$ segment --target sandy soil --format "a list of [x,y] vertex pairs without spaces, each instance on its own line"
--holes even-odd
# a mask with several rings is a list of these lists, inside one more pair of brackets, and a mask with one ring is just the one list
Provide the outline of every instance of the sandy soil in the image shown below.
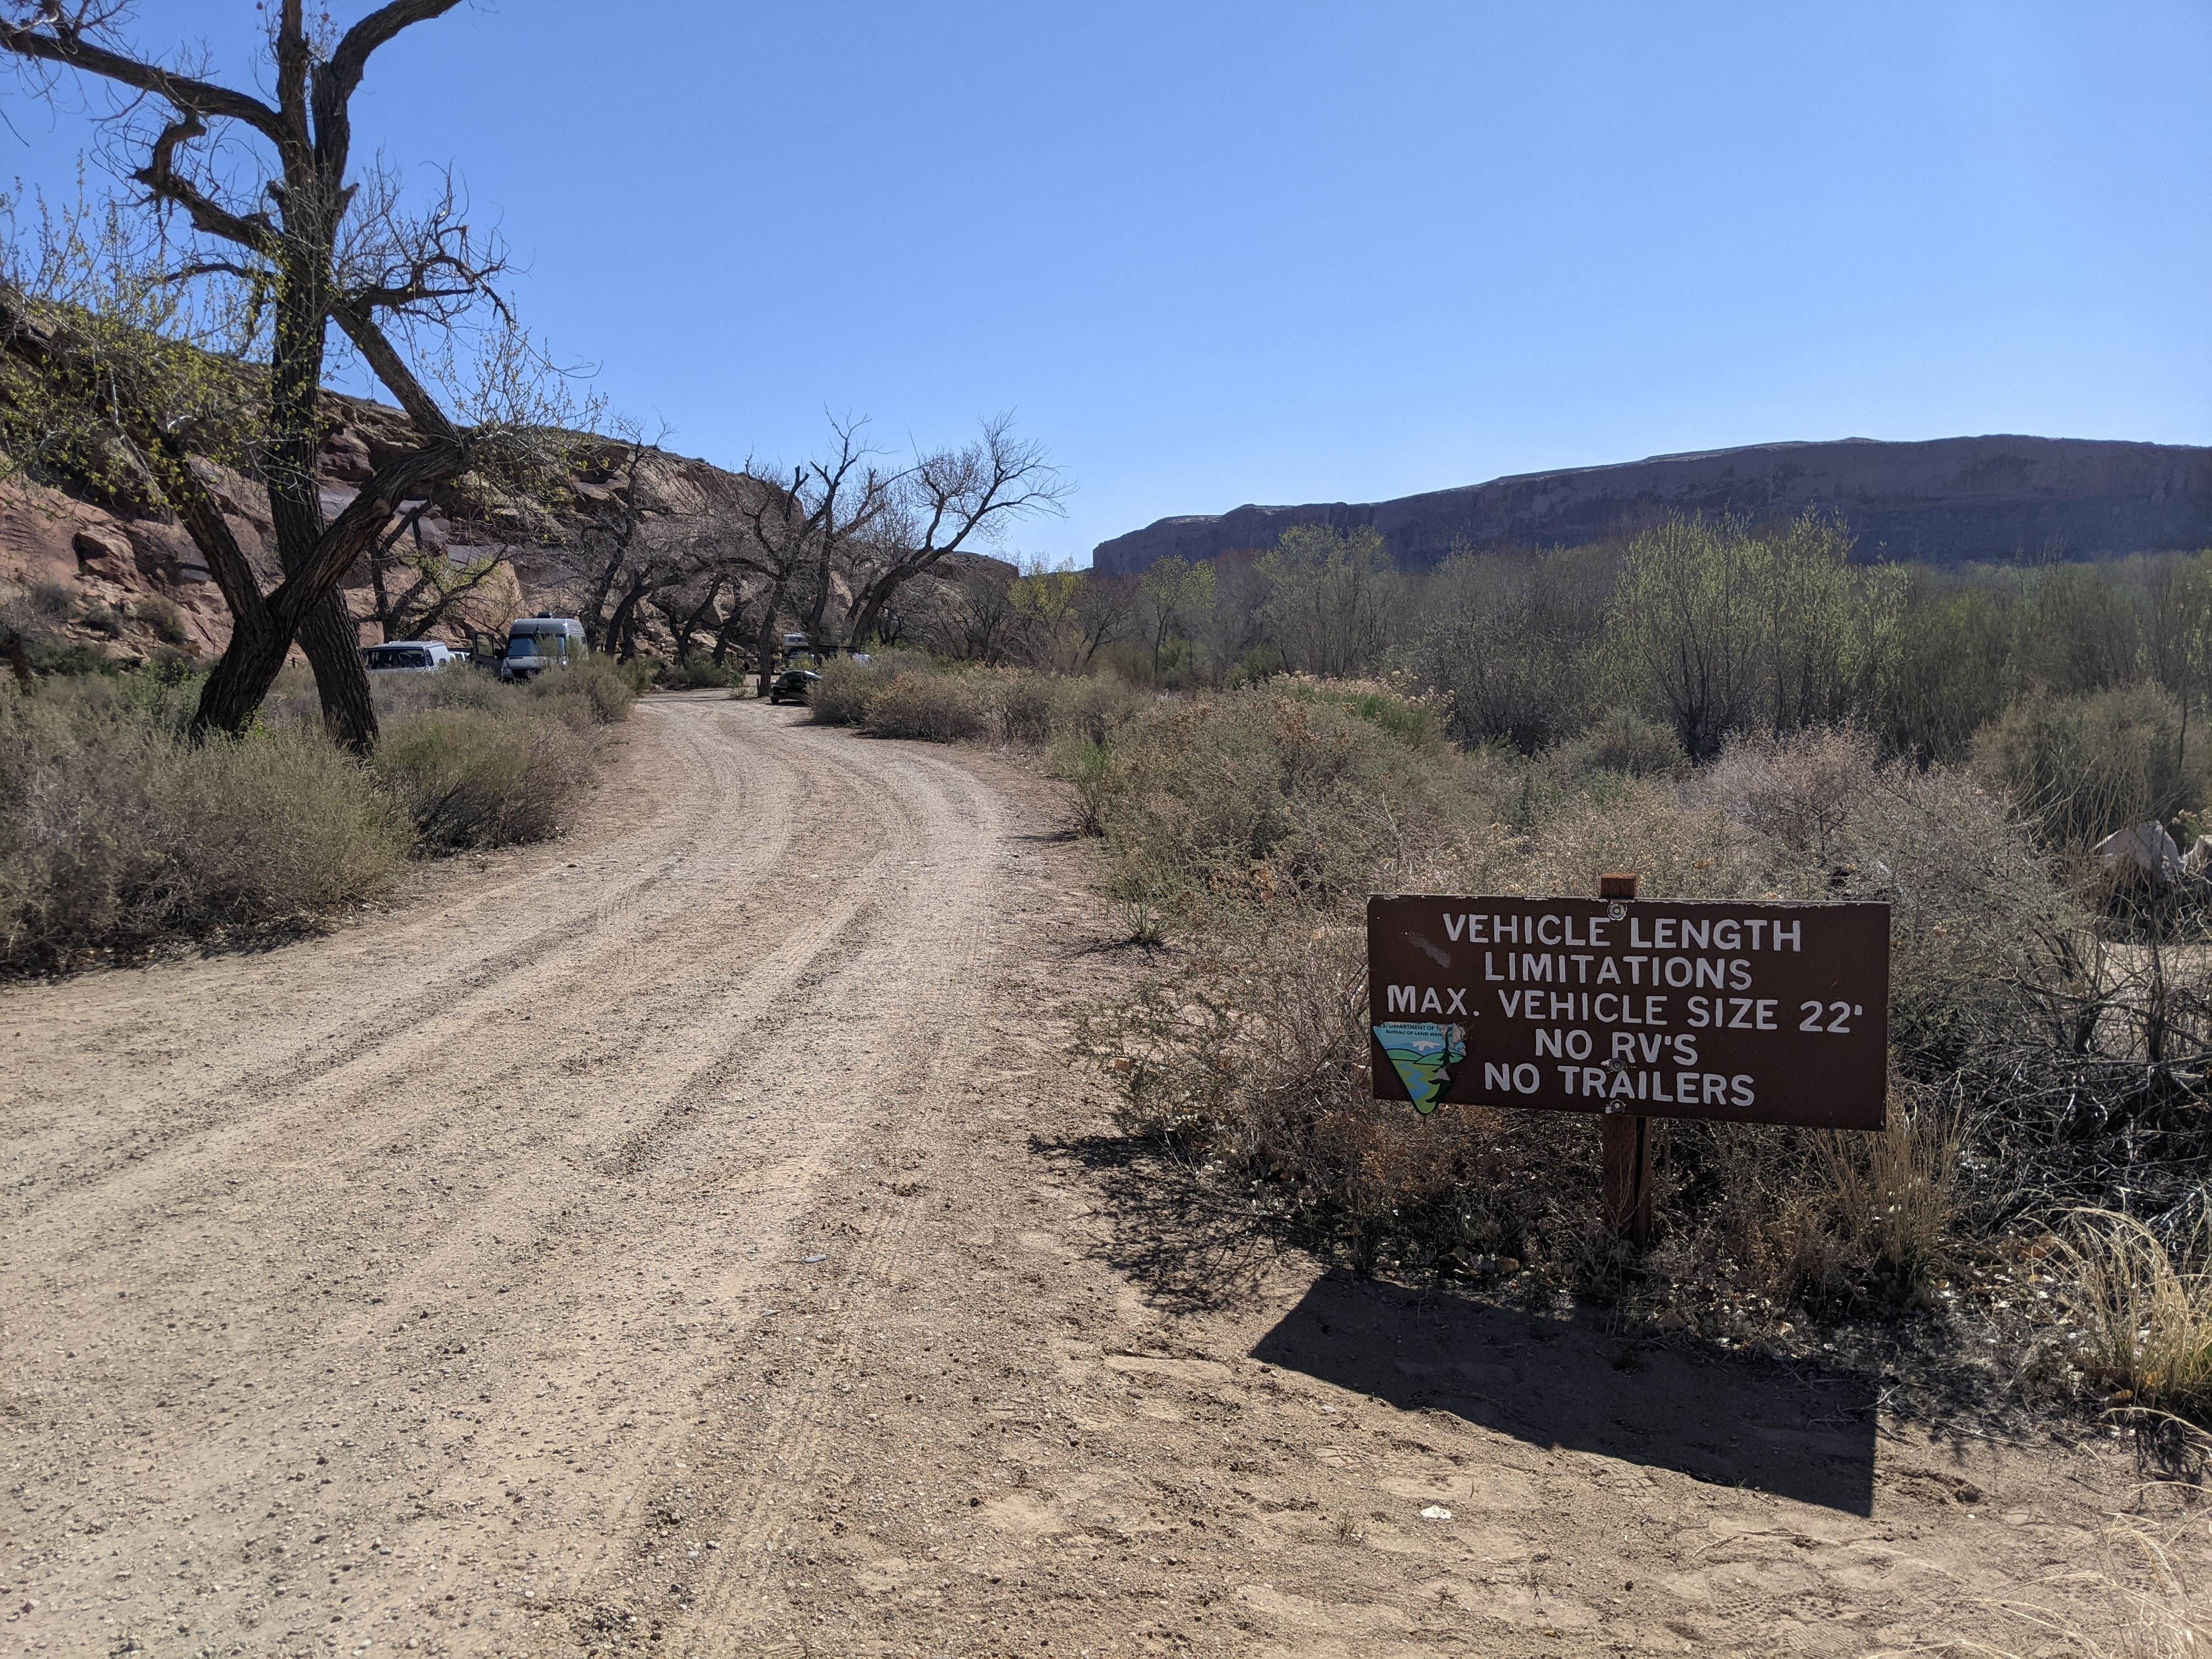
[[0,1651],[85,1654],[1287,1654],[1864,1653],[1968,1634],[2034,1652],[2048,1640],[1992,1610],[2023,1600],[2108,1633],[2123,1609],[2094,1576],[2107,1520],[2135,1500],[2132,1472],[2108,1444],[1936,1437],[1888,1419],[1871,1389],[1332,1273],[1279,1251],[1231,1249],[1108,1129],[1103,1084],[1066,1057],[1071,1018],[1133,970],[1050,792],[994,759],[810,729],[798,713],[702,696],[641,705],[586,829],[567,843],[447,874],[395,915],[281,950],[5,990],[0,1006]]

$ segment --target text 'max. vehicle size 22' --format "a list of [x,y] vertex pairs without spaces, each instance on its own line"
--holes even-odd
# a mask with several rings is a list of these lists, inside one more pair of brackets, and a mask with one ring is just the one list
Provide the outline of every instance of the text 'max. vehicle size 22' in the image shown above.
[[507,648],[500,661],[499,676],[503,682],[523,682],[547,670],[563,668],[588,656],[584,629],[580,621],[543,614],[534,617],[519,618],[511,624]]
[[432,672],[443,669],[454,659],[453,652],[445,645],[431,641],[414,641],[389,642],[363,648],[362,654],[366,669],[374,672]]

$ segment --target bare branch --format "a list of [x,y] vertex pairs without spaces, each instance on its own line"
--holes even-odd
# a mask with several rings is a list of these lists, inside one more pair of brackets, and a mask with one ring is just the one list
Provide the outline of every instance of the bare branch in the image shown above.
[[18,25],[0,23],[0,47],[27,58],[54,63],[165,99],[179,111],[242,122],[282,146],[287,137],[282,114],[258,99],[202,80],[173,73],[161,67],[99,46],[85,38],[85,21],[64,20],[58,6],[46,6],[34,23]]

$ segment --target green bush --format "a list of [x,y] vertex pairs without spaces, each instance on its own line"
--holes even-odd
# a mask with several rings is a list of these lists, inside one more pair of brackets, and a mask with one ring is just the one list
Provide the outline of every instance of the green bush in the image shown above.
[[1126,786],[1126,777],[1116,751],[1110,744],[1080,737],[1063,738],[1054,754],[1054,775],[1073,788],[1078,810],[1078,826],[1082,834],[1093,836],[1103,836],[1112,804]]
[[1442,851],[1497,817],[1492,795],[1502,783],[1487,756],[1466,756],[1434,739],[1432,728],[1385,696],[1318,695],[1312,687],[1277,680],[1258,687],[1154,706],[1114,741],[1124,783],[1099,806],[1124,887],[1183,902],[1247,891],[1333,898],[1378,888],[1414,890],[1430,879]]
[[581,738],[560,720],[448,706],[388,724],[370,763],[372,773],[414,828],[414,848],[418,855],[541,841],[558,834],[572,823],[588,757]]
[[641,690],[635,676],[605,655],[594,655],[557,673],[537,676],[525,690],[529,697],[550,705],[560,719],[579,730],[592,725],[617,724],[627,720]]
[[1688,759],[1671,727],[1629,708],[1613,708],[1599,716],[1586,730],[1554,751],[1572,775],[1607,771],[1632,777],[1657,776],[1680,773],[1688,766]]
[[707,657],[695,657],[682,662],[666,662],[653,659],[653,684],[658,689],[678,690],[730,688],[744,682],[747,672],[742,665],[730,661],[718,665]]
[[2166,821],[2204,805],[2203,758],[2193,744],[2185,754],[2180,710],[2172,697],[2154,686],[2139,684],[2075,696],[2036,693],[2015,703],[1978,734],[1973,745],[1973,770],[1986,784],[2006,793],[2053,846],[2080,845],[2143,821]]
[[881,691],[868,700],[860,729],[868,736],[948,743],[974,738],[983,732],[987,712],[978,688],[965,677],[916,669],[896,673]]

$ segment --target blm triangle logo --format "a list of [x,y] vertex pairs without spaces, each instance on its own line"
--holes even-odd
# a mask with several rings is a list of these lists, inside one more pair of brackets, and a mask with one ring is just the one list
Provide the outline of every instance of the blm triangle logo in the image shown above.
[[1451,1069],[1467,1058],[1464,1026],[1424,1022],[1389,1022],[1374,1024],[1373,1032],[1404,1085],[1417,1113],[1426,1115],[1434,1110],[1451,1081]]

